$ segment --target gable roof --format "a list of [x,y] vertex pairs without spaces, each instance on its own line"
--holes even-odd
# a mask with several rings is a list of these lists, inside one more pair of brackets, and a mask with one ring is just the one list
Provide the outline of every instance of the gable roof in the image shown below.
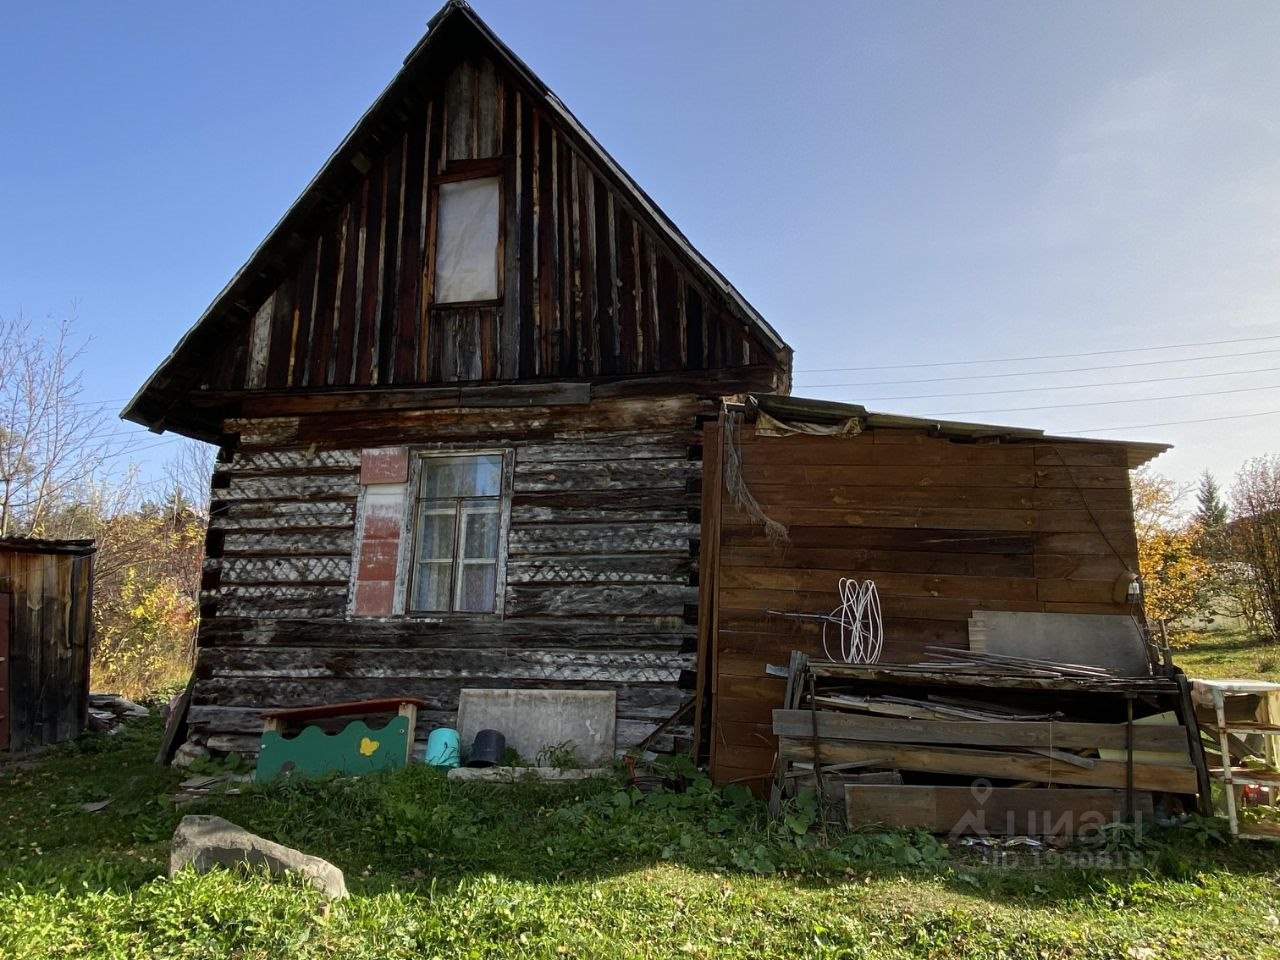
[[400,105],[416,90],[419,79],[465,33],[482,44],[490,56],[519,80],[538,100],[667,243],[702,276],[708,288],[728,304],[765,349],[775,357],[788,357],[791,348],[731,283],[690,242],[658,206],[519,57],[497,37],[464,0],[450,0],[428,23],[426,33],[407,55],[398,73],[342,141],[290,208],[125,407],[120,416],[160,432],[168,428],[205,439],[216,440],[213,424],[167,422],[175,405],[181,402],[193,383],[203,359],[229,337],[243,334],[253,313],[285,270],[287,257],[307,222],[322,210],[337,203],[354,176],[368,164],[368,152],[380,131],[395,124]]

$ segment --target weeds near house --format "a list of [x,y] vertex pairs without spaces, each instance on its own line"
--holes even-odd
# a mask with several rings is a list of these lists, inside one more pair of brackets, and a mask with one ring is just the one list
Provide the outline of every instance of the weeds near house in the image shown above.
[[[744,788],[717,790],[685,764],[665,772],[687,789],[642,793],[619,779],[559,785],[523,782],[499,787],[459,783],[426,768],[354,780],[286,781],[175,812],[168,795],[184,774],[151,765],[160,727],[152,720],[111,737],[88,737],[36,764],[0,764],[0,957],[387,958],[460,957],[776,957],[1155,958],[1267,957],[1280,925],[1274,900],[1280,865],[1277,847],[1225,842],[1217,821],[1194,818],[1181,828],[1146,836],[1114,827],[1095,841],[1103,847],[1140,854],[1136,870],[993,869],[928,835],[880,830],[815,832],[818,805],[810,795],[792,801],[775,822]],[[324,907],[309,887],[222,872],[165,879],[168,837],[184,812],[214,812],[259,833],[329,859],[345,870],[353,898]],[[107,808],[88,814],[82,805],[107,799]]]

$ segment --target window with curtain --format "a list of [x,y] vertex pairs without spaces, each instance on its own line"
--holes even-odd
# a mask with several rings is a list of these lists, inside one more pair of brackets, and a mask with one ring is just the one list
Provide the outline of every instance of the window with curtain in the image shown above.
[[434,303],[441,304],[492,300],[498,297],[498,261],[500,205],[500,179],[496,176],[440,183],[438,188],[437,231],[435,255]]
[[491,613],[498,610],[500,556],[505,513],[504,457],[502,453],[423,455],[418,464],[414,519],[415,525],[408,611],[415,613],[442,612]]

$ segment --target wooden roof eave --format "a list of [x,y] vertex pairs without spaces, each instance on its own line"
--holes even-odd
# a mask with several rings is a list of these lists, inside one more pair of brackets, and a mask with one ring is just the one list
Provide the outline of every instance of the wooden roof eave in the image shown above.
[[[237,330],[251,317],[252,286],[274,273],[290,234],[329,195],[326,185],[349,170],[357,171],[367,160],[362,147],[373,138],[386,112],[393,108],[452,22],[467,22],[517,76],[567,128],[610,178],[629,195],[639,210],[666,239],[680,257],[702,272],[718,294],[741,313],[763,347],[790,369],[791,348],[731,283],[708,261],[533,71],[475,14],[465,0],[449,0],[428,23],[428,30],[405,58],[402,66],[247,260],[124,407],[120,417],[160,433],[168,429],[203,441],[212,439],[209,424],[185,424],[172,420],[170,414],[186,400],[186,389],[178,382],[185,372],[181,360],[205,340],[215,341],[227,326]],[[223,330],[212,329],[221,318]]]
[[0,541],[0,552],[13,552],[47,554],[67,554],[77,556],[85,556],[95,553],[97,549],[95,541],[91,539],[63,539],[59,540],[28,537],[2,537]]
[[826,424],[857,418],[864,428],[923,429],[936,436],[959,440],[996,440],[1008,442],[1087,443],[1123,448],[1126,452],[1128,469],[1136,469],[1170,449],[1172,444],[1066,436],[1047,435],[1042,429],[934,419],[869,411],[863,405],[772,394],[753,394],[750,399],[752,405],[779,419]]

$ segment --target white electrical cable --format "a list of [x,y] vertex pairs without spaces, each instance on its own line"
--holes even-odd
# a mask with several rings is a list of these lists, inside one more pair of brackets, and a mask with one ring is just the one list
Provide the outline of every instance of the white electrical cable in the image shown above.
[[[824,652],[829,660],[836,662],[871,664],[878,662],[883,647],[883,629],[880,603],[875,583],[869,579],[861,582],[850,578],[840,578],[838,588],[841,604],[824,620],[822,640]],[[833,624],[839,627],[839,658],[833,656],[828,645],[828,630]]]

